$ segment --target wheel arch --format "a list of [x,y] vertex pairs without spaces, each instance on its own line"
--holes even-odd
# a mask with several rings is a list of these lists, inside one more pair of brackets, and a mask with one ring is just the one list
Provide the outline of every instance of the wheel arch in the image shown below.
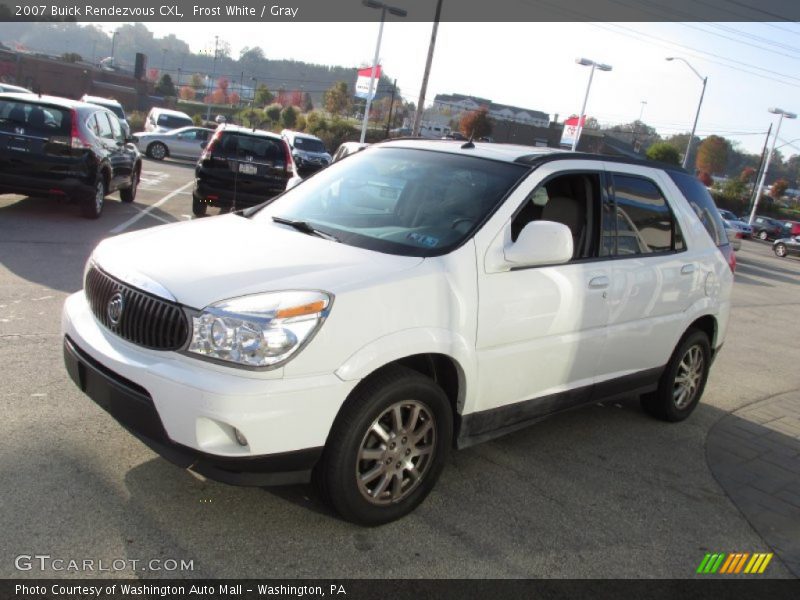
[[712,358],[716,351],[717,344],[718,326],[717,320],[715,316],[708,314],[706,314],[694,320],[681,337],[681,341],[686,336],[689,331],[694,329],[702,331],[707,335],[711,348]]
[[165,151],[165,158],[170,156],[170,151],[168,145],[163,142],[159,140],[153,140],[148,144],[146,148],[146,152],[147,156],[151,156],[150,152],[152,147],[156,145],[160,145],[164,147]]

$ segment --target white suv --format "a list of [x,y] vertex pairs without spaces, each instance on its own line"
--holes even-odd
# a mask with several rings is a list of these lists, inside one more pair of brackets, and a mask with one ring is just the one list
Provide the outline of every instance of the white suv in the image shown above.
[[[641,394],[645,410],[670,422],[685,419],[699,402],[712,361],[724,340],[729,313],[734,261],[717,209],[704,187],[681,169],[542,148],[444,141],[400,140],[374,145],[330,167],[269,202],[240,213],[152,228],[104,240],[93,252],[85,271],[85,289],[66,300],[63,322],[66,368],[80,388],[149,446],[177,464],[227,483],[261,485],[314,481],[343,517],[364,524],[385,523],[412,511],[432,489],[452,447],[463,447],[503,434],[558,411],[620,395]],[[197,261],[197,251],[211,240],[214,248]]]

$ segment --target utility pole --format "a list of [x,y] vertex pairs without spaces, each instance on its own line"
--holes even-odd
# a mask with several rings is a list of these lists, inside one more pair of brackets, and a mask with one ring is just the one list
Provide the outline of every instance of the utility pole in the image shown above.
[[748,214],[749,214],[754,201],[754,196],[756,189],[757,182],[759,181],[762,168],[763,168],[772,127],[772,123],[771,122],[767,133],[758,168],[753,179],[748,205]]
[[389,109],[389,113],[387,121],[386,130],[386,137],[389,138],[391,124],[392,112],[395,98],[396,88],[396,79],[394,79],[393,82],[391,100]]
[[416,110],[412,132],[412,136],[416,137],[420,134],[421,124],[424,107],[426,93],[436,40],[442,5],[443,0],[438,0],[434,20],[423,79]]
[[218,43],[219,35],[215,36],[215,41],[214,54],[212,66],[212,72],[210,80],[208,95],[208,104],[207,108],[206,121],[210,121],[211,109],[211,100],[212,102],[211,93],[213,88],[218,47]]

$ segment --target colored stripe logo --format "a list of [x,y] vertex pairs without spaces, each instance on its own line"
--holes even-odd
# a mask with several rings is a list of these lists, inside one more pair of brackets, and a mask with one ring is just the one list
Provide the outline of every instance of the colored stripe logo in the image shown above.
[[773,553],[706,553],[696,571],[699,574],[763,574],[773,557]]

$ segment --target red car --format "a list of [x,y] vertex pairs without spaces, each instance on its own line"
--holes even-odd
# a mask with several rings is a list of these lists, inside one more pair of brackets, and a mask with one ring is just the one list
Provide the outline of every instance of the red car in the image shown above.
[[784,234],[788,236],[794,237],[800,235],[800,222],[796,221],[785,221]]

